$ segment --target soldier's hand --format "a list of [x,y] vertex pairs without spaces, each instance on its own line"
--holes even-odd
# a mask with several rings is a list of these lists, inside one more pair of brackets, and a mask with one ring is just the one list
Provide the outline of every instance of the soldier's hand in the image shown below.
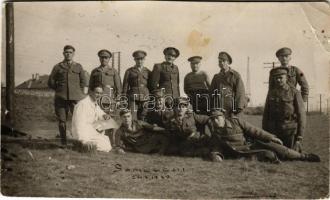
[[103,116],[104,120],[108,120],[112,117],[110,115],[106,114],[104,115]]
[[293,147],[294,150],[300,153],[302,152],[302,145],[300,141],[296,141]]
[[84,91],[83,89],[84,94],[88,94],[88,87],[84,87]]
[[283,142],[278,138],[274,138],[276,137],[272,138],[272,140],[271,141],[278,144],[283,145]]

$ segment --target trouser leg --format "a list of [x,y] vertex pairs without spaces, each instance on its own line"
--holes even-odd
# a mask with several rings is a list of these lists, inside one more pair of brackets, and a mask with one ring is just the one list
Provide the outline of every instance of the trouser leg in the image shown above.
[[65,145],[66,145],[66,123],[68,111],[69,110],[68,101],[59,98],[55,98],[55,111],[58,121],[58,125],[61,141],[62,144]]
[[263,142],[258,141],[257,144],[261,148],[270,150],[276,153],[281,159],[292,160],[300,160],[304,158],[304,155],[300,153],[285,146],[272,142],[265,143]]

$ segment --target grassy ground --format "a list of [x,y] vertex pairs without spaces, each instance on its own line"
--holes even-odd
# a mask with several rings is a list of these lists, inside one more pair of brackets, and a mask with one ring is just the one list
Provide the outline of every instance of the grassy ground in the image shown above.
[[[221,163],[214,163],[197,158],[186,158],[128,153],[124,155],[119,155],[112,153],[83,154],[69,149],[62,149],[57,146],[58,141],[53,139],[57,133],[56,122],[52,116],[54,112],[50,109],[51,102],[40,99],[30,101],[29,97],[25,97],[23,106],[17,106],[21,113],[21,118],[16,126],[21,130],[28,133],[31,137],[17,138],[2,136],[1,142],[2,148],[10,151],[1,153],[11,157],[12,161],[2,159],[1,182],[1,191],[3,195],[10,196],[57,197],[108,197],[117,198],[121,197],[132,198],[264,198],[324,198],[328,196],[329,188],[329,121],[326,115],[313,115],[308,117],[308,123],[303,145],[306,151],[320,154],[322,163],[310,163],[297,161],[293,162],[283,162],[278,165],[258,162],[253,160],[227,160]],[[19,109],[42,104],[42,101],[46,109],[40,109],[36,113],[32,108],[30,114]],[[261,116],[246,116],[247,121],[260,126]]]

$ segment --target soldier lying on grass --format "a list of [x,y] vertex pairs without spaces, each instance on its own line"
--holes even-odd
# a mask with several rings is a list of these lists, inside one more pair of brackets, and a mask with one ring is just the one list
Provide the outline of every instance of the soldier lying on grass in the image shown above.
[[161,132],[165,132],[165,129],[148,123],[143,121],[137,120],[132,120],[132,115],[130,110],[125,109],[120,111],[120,116],[122,123],[118,130],[117,129],[116,136],[117,140],[115,142],[117,152],[122,154],[126,151],[129,151],[143,153],[156,153],[163,154],[168,144],[168,140]]
[[[260,161],[268,161],[276,163],[279,162],[278,158],[285,160],[296,160],[314,162],[320,162],[320,159],[318,155],[312,154],[300,153],[282,145],[282,141],[272,134],[252,125],[238,117],[226,118],[222,111],[213,111],[210,119],[208,125],[212,134],[211,143],[210,142],[211,152],[210,154],[212,161],[220,162],[224,159],[228,158],[251,157],[256,157]],[[247,144],[245,136],[249,136],[256,140],[251,144]]]

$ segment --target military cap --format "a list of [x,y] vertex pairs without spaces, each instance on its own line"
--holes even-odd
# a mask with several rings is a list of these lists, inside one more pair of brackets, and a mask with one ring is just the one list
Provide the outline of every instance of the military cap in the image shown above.
[[232,63],[232,59],[230,55],[226,52],[220,52],[218,58],[220,58],[228,60],[229,64],[231,64]]
[[276,51],[276,55],[277,57],[285,55],[291,55],[292,54],[292,50],[290,48],[286,47],[285,47],[283,48],[282,48]]
[[288,74],[289,70],[287,67],[275,67],[277,68],[273,68],[270,72],[270,75],[273,76],[285,74]]
[[75,51],[75,48],[73,46],[69,45],[65,45],[63,49],[63,51],[67,50],[68,49],[73,49],[71,50]]
[[132,56],[135,58],[143,58],[148,54],[146,52],[141,50],[136,50],[138,51],[133,52]]
[[180,54],[179,50],[173,47],[169,47],[165,48],[163,52],[165,54],[163,55],[168,55],[169,54],[175,56],[177,58]]
[[124,109],[120,110],[120,111],[119,115],[122,116],[125,114],[130,113],[130,110],[128,109]]
[[189,106],[189,99],[185,97],[179,97],[175,99],[174,100],[174,106],[184,105]]
[[188,61],[194,63],[199,63],[202,59],[202,57],[200,56],[193,56],[189,58],[188,57]]
[[155,89],[157,90],[153,90],[152,93],[156,98],[160,98],[164,97],[163,93],[161,89]]
[[103,49],[99,51],[98,54],[99,57],[107,57],[111,58],[112,56],[111,52],[105,49]]
[[213,110],[211,113],[210,117],[224,116],[224,111],[222,108],[221,110],[217,109],[218,110]]

